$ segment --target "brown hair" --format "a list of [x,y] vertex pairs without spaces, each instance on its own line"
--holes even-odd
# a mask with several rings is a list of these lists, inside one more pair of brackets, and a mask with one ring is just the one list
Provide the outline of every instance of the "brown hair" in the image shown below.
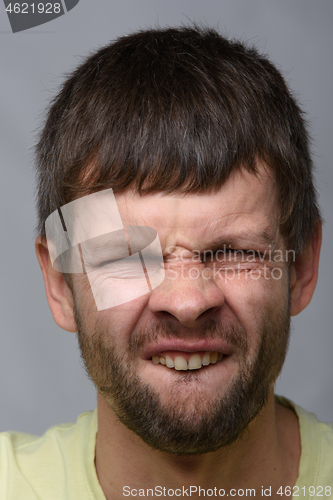
[[142,194],[155,191],[172,192],[202,192],[221,187],[233,169],[243,167],[255,173],[257,158],[262,159],[272,168],[278,186],[281,215],[281,228],[289,247],[299,251],[312,235],[320,218],[313,179],[309,140],[303,114],[280,73],[271,62],[254,48],[224,38],[214,30],[191,27],[146,30],[120,38],[91,56],[70,75],[51,105],[36,150],[38,182],[38,200],[39,232],[45,236],[45,219],[56,209],[81,195],[111,187],[117,193],[132,187]]

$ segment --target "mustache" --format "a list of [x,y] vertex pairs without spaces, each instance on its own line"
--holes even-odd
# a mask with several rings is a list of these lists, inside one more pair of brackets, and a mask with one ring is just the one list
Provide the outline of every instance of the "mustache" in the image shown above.
[[181,339],[185,340],[220,339],[246,354],[248,351],[248,344],[246,332],[240,325],[232,325],[210,318],[205,321],[198,329],[191,329],[180,326],[169,320],[164,320],[152,323],[141,329],[133,333],[128,346],[128,350],[130,357],[136,357],[138,353],[148,345],[156,344],[162,339]]

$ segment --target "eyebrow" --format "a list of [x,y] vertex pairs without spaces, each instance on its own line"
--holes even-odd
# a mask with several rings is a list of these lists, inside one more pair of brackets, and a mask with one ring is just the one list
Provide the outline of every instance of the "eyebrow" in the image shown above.
[[207,246],[209,250],[215,251],[223,247],[227,247],[231,248],[237,246],[247,246],[251,247],[256,244],[264,246],[268,245],[272,248],[276,247],[278,241],[276,235],[272,235],[267,231],[265,230],[259,233],[253,233],[248,231],[244,231],[236,234],[229,234],[225,236],[216,238],[210,242]]

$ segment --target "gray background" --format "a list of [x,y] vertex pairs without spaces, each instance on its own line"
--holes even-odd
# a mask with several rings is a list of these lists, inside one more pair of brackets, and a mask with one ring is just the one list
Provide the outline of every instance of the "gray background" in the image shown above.
[[54,323],[45,298],[42,278],[34,253],[34,181],[31,150],[44,109],[65,75],[81,61],[81,57],[107,43],[119,35],[158,24],[162,26],[198,21],[219,28],[222,33],[253,42],[282,69],[291,87],[296,93],[310,120],[321,205],[326,220],[319,283],[311,305],[293,321],[294,326],[289,353],[284,370],[277,384],[277,392],[291,398],[326,421],[333,420],[333,393],[332,278],[331,251],[333,219],[332,214],[332,177],[331,159],[333,102],[332,95],[332,40],[333,2],[329,0],[118,0],[80,0],[79,4],[67,14],[44,25],[24,32],[12,34],[2,1],[0,7],[0,140],[1,152],[0,175],[0,225],[1,229],[0,290],[0,381],[0,430],[19,430],[38,434],[53,424],[75,420],[78,414],[95,406],[95,390],[86,377],[80,361],[75,335],[61,330]]

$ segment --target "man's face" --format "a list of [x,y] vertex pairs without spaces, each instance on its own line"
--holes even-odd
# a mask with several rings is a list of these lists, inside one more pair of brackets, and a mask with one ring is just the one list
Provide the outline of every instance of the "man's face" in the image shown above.
[[283,257],[285,248],[279,232],[279,214],[274,180],[262,165],[257,176],[244,171],[234,173],[218,192],[204,194],[168,195],[161,193],[143,196],[129,192],[116,197],[121,217],[125,226],[148,226],[157,229],[163,251],[166,275],[163,283],[148,294],[125,304],[102,311],[97,311],[87,277],[73,275],[75,313],[81,350],[89,373],[100,392],[121,421],[154,448],[178,454],[202,453],[215,450],[236,440],[262,408],[284,362],[289,336],[289,292],[288,265]]

